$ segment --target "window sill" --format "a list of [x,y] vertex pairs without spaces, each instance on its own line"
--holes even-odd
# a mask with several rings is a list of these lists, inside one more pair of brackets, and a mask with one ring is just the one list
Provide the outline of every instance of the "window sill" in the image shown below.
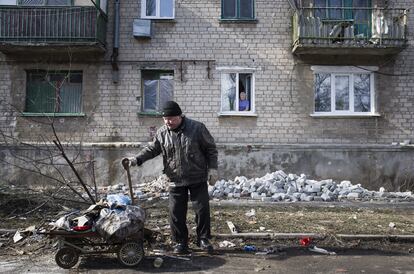
[[22,116],[27,117],[82,117],[86,116],[85,113],[36,113],[28,112],[24,112],[23,111]]
[[220,18],[219,21],[221,23],[249,23],[254,24],[258,23],[258,19],[226,19]]
[[162,117],[161,113],[157,112],[138,112],[138,116],[147,117]]
[[314,113],[309,115],[312,117],[317,118],[363,118],[376,117],[380,117],[382,116],[378,113],[365,113],[367,114],[361,113],[351,113],[347,114],[343,113],[344,114],[338,113]]
[[254,112],[245,112],[241,111],[239,112],[219,112],[218,115],[220,117],[239,116],[242,117],[257,117],[258,115]]
[[171,23],[176,23],[176,19],[174,18],[142,18],[140,19],[150,20],[154,22],[158,22]]

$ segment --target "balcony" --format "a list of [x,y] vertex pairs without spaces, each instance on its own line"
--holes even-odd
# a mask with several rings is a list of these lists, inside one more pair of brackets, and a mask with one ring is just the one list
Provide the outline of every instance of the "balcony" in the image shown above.
[[101,13],[93,6],[67,7],[42,7],[0,6],[0,51],[6,54],[15,54],[50,53],[60,53],[66,51],[70,48],[72,52],[98,53],[100,54],[105,52],[105,46],[107,19],[106,15]]
[[361,8],[346,8],[300,8],[293,16],[293,47],[292,52],[296,55],[301,57],[320,56],[328,57],[333,55],[338,56],[350,57],[371,56],[385,56],[397,54],[407,46],[407,10],[403,9]]

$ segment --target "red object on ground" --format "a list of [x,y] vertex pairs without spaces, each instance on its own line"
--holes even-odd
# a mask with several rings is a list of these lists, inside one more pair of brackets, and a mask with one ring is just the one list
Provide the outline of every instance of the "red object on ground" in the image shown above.
[[300,245],[305,247],[310,245],[311,241],[312,241],[310,237],[303,237],[305,238],[301,238],[299,241]]
[[82,226],[76,226],[72,228],[74,231],[85,231],[90,229],[93,227],[90,225],[86,225]]

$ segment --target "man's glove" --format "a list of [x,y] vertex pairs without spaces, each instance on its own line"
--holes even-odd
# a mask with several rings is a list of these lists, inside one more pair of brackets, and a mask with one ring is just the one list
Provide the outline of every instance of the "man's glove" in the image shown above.
[[121,163],[124,168],[125,169],[129,168],[131,166],[136,166],[136,165],[140,166],[142,163],[143,162],[139,160],[135,157],[126,157],[128,158],[123,158]]
[[208,172],[208,181],[211,186],[214,186],[215,184],[218,179],[218,173],[217,169],[209,169]]

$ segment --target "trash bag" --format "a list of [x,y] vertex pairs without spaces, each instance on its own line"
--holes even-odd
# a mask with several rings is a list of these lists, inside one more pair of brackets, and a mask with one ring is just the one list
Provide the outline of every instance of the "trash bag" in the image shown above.
[[132,236],[138,232],[144,227],[145,217],[145,211],[141,207],[137,206],[127,205],[123,211],[117,210],[105,209],[101,209],[100,216],[95,225],[96,231],[104,238],[108,241],[111,242],[121,241],[127,238]]
[[131,200],[129,196],[121,194],[108,194],[106,199],[107,199],[108,204],[111,209],[114,208],[118,206],[122,206],[131,205]]

